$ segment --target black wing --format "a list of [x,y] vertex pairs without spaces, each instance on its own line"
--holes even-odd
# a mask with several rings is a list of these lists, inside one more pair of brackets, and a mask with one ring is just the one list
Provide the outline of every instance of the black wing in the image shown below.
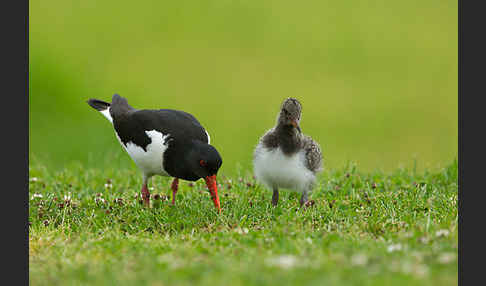
[[146,131],[155,130],[165,135],[170,134],[167,140],[173,139],[185,141],[195,140],[199,140],[208,144],[208,138],[205,130],[194,116],[186,112],[182,111],[167,109],[161,109],[159,110],[134,110],[118,116],[113,121],[114,127],[121,141],[126,145],[127,142],[132,142],[146,150],[146,146],[151,143],[151,139],[147,136]]

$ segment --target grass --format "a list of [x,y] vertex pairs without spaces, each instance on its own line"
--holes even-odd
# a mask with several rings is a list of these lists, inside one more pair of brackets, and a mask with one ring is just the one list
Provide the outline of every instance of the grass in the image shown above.
[[[457,253],[458,238],[457,219],[457,160],[437,172],[424,171],[417,174],[413,169],[397,169],[390,173],[360,171],[356,164],[349,164],[342,168],[327,170],[320,175],[318,185],[310,197],[313,202],[304,209],[298,209],[298,194],[283,191],[277,208],[270,206],[271,194],[249,176],[219,177],[219,190],[223,211],[218,215],[201,180],[192,185],[181,181],[176,207],[171,206],[163,196],[149,209],[143,208],[138,199],[141,177],[136,168],[118,169],[86,169],[80,164],[71,164],[56,173],[39,163],[31,164],[29,170],[29,277],[31,285],[389,285],[457,285],[458,268]],[[169,195],[169,178],[155,177],[152,182],[152,194]]]

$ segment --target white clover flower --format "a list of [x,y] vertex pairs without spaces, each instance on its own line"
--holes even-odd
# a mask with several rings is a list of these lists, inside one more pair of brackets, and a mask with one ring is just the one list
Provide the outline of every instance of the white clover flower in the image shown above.
[[454,261],[456,258],[456,254],[451,252],[447,252],[449,253],[442,253],[438,258],[438,262],[442,264],[447,264]]
[[41,198],[44,196],[41,194],[34,194],[31,196],[31,200],[33,200],[35,198]]
[[275,266],[280,268],[287,269],[295,267],[297,263],[297,259],[295,256],[291,255],[282,255],[272,258],[270,258],[266,260],[266,264],[270,266]]
[[402,250],[402,245],[400,244],[391,244],[393,245],[389,245],[387,249],[388,252],[391,252],[398,251]]
[[448,236],[449,235],[449,231],[445,229],[440,229],[442,230],[438,230],[436,233],[436,237]]
[[237,227],[234,231],[238,233],[239,234],[247,234],[249,232],[248,228],[243,228]]
[[356,254],[351,257],[351,263],[354,265],[358,266],[362,266],[366,265],[368,261],[368,257],[366,255],[362,254]]

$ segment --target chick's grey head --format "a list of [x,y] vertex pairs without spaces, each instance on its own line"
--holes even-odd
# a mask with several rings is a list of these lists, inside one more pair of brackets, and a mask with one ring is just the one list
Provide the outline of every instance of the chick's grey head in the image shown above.
[[282,103],[280,112],[278,118],[278,124],[281,125],[296,128],[300,131],[300,123],[302,106],[298,100],[293,98],[288,98]]

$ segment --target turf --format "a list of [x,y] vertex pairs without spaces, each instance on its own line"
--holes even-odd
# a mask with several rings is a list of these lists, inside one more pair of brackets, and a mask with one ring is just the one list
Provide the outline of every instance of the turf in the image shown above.
[[450,165],[436,172],[425,171],[417,173],[412,169],[398,169],[390,173],[360,171],[356,164],[349,164],[341,168],[323,171],[307,206],[299,210],[297,193],[281,192],[278,208],[271,206],[271,193],[256,182],[251,176],[219,177],[219,190],[223,212],[217,213],[202,180],[195,183],[181,182],[176,205],[171,207],[168,197],[170,182],[168,178],[155,177],[150,185],[153,197],[151,209],[144,208],[139,201],[140,175],[135,168],[121,169],[85,169],[82,165],[71,164],[61,171],[52,172],[40,163],[31,164],[29,168],[29,278],[32,285],[327,285],[457,285],[458,269],[457,251],[458,239],[457,198],[458,192],[457,161],[453,161]]

